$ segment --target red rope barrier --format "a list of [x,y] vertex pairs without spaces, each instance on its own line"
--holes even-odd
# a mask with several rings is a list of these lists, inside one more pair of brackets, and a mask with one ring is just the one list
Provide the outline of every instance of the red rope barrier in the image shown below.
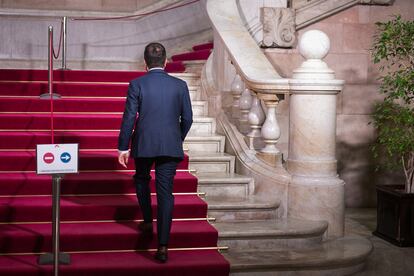
[[85,20],[85,21],[92,20],[111,20],[128,19],[138,17],[145,16],[162,12],[175,9],[192,4],[201,1],[199,0],[194,0],[189,2],[174,6],[173,7],[163,8],[149,12],[138,14],[131,15],[127,16],[111,17],[89,17],[81,18],[83,17],[72,18],[70,19],[75,21],[78,20],[80,21]]
[[51,66],[51,70],[52,72],[50,75],[50,80],[51,84],[49,88],[52,91],[49,91],[50,101],[51,117],[50,115],[51,133],[51,143],[54,144],[54,116],[53,111],[54,113],[53,96],[53,59],[58,59],[59,55],[60,56],[62,40],[63,36],[63,20],[61,23],[60,37],[59,40],[58,52],[56,56],[55,51],[55,49],[53,45],[53,29],[52,31],[51,38],[49,38],[50,48],[51,54],[50,52],[49,57],[51,60],[49,66]]

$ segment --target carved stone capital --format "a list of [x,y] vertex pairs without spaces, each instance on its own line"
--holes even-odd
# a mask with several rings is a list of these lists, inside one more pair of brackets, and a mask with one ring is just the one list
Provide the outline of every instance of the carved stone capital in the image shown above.
[[360,0],[361,4],[378,5],[390,5],[392,4],[394,0]]
[[276,94],[264,93],[257,93],[257,97],[261,100],[265,101],[266,102],[270,102],[268,103],[272,102],[272,103],[274,102],[277,106],[277,104],[279,101],[279,99]]
[[295,16],[295,10],[288,8],[262,7],[261,10],[261,21],[263,25],[263,39],[262,43],[264,47],[274,47],[272,48],[281,47],[292,47],[296,41]]

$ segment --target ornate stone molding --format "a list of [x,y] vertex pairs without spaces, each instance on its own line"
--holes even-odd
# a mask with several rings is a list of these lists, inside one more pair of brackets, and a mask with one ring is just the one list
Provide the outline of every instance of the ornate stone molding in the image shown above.
[[391,5],[393,2],[393,0],[360,0],[361,4],[378,5]]
[[263,25],[263,39],[262,43],[264,47],[284,47],[292,47],[296,40],[295,31],[295,10],[288,8],[262,7],[261,10],[261,21]]

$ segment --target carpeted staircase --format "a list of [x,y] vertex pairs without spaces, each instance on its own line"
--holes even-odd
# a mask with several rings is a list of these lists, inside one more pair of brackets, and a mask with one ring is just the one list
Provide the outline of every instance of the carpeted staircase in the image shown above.
[[206,43],[193,46],[191,51],[179,54],[173,55],[171,58],[173,63],[182,63],[185,67],[185,72],[193,72],[200,75],[201,70],[212,51],[214,46],[212,42],[208,42],[210,43]]
[[[217,250],[218,232],[207,220],[207,203],[200,197],[197,177],[188,170],[210,159],[229,160],[229,156],[223,155],[224,137],[215,135],[215,123],[213,119],[206,117],[206,103],[197,99],[198,75],[193,73],[183,73],[184,67],[181,60],[168,64],[167,71],[187,81],[193,100],[194,124],[185,143],[190,155],[179,166],[174,185],[175,203],[170,243],[169,263],[161,265],[152,259],[157,243],[155,234],[152,240],[142,235],[136,228],[141,216],[132,181],[133,162],[129,162],[128,169],[123,169],[117,162],[117,139],[129,80],[144,74],[140,72],[78,71],[54,71],[55,82],[54,91],[63,97],[54,103],[55,133],[55,143],[80,143],[79,174],[66,175],[62,182],[61,215],[61,250],[71,253],[72,264],[60,266],[62,275],[229,275],[229,264]],[[51,275],[52,266],[38,266],[37,261],[39,253],[51,251],[51,176],[36,175],[35,150],[36,144],[50,143],[49,101],[39,99],[39,95],[47,91],[47,70],[10,70],[2,69],[0,73],[0,275]],[[208,177],[200,177],[200,182],[205,184],[208,191]],[[157,207],[154,193],[153,206],[155,213]],[[196,154],[203,149],[211,154]],[[206,59],[204,46],[200,45],[203,55]],[[153,180],[150,187],[155,191]]]

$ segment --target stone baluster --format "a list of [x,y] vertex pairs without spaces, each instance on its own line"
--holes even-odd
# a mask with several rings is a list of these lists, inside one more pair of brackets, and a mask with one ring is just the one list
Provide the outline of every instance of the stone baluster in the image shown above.
[[265,114],[262,107],[261,103],[256,94],[252,92],[252,101],[251,108],[248,115],[248,119],[250,124],[251,130],[247,136],[252,137],[261,137],[261,129],[265,119]]
[[263,142],[261,138],[261,129],[265,119],[265,114],[262,107],[261,102],[255,93],[251,91],[252,101],[251,107],[248,115],[248,119],[250,126],[250,132],[247,134],[246,141],[250,149],[259,149],[263,147]]
[[281,165],[282,157],[281,152],[277,149],[276,145],[280,137],[281,133],[276,114],[276,108],[279,101],[278,97],[274,94],[266,94],[258,93],[259,99],[263,100],[265,105],[267,109],[266,114],[266,118],[262,126],[261,131],[261,136],[264,142],[264,146],[258,154],[259,158],[260,158],[272,166],[276,166]]
[[240,116],[240,98],[242,93],[244,89],[244,85],[239,74],[238,75],[237,71],[233,81],[231,85],[231,90],[233,98],[232,113],[232,117],[235,118],[239,118]]
[[287,168],[292,176],[288,197],[288,216],[301,219],[324,221],[328,221],[328,228],[327,233],[328,237],[336,237],[343,236],[344,230],[344,181],[338,177],[335,154],[336,140],[336,96],[342,89],[344,81],[335,79],[334,73],[322,59],[327,55],[330,47],[330,41],[326,34],[317,30],[311,30],[303,34],[298,46],[301,54],[306,60],[300,67],[293,72],[293,77],[290,81],[289,134],[289,150],[287,164]]
[[252,99],[251,90],[247,88],[245,88],[240,98],[240,110],[239,127],[239,131],[244,134],[248,133],[250,129],[248,117],[252,103]]

